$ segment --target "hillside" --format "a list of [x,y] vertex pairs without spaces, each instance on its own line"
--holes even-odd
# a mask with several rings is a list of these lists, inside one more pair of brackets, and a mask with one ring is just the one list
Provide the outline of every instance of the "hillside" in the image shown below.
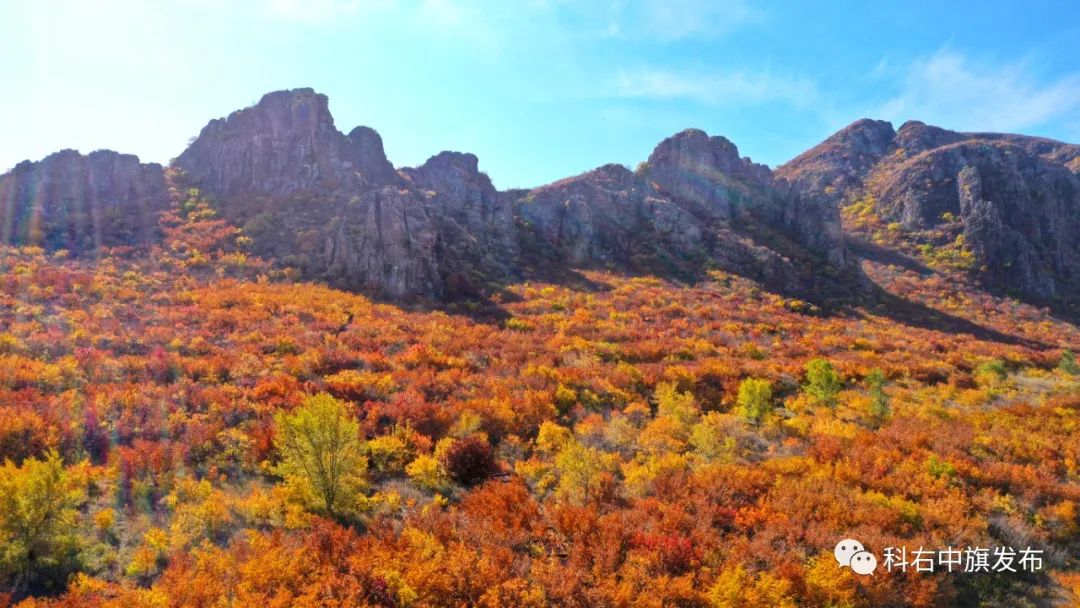
[[990,288],[1041,303],[1051,303],[1074,310],[1080,300],[1080,242],[1074,236],[1080,228],[1080,146],[1035,137],[989,133],[957,133],[911,120],[894,132],[892,125],[884,121],[859,120],[778,169],[777,175],[792,182],[800,192],[844,206],[846,231],[891,247],[919,252],[924,261],[966,272]]
[[[775,171],[742,157],[730,140],[692,129],[667,137],[636,170],[613,164],[529,190],[498,192],[473,154],[442,151],[417,168],[394,168],[373,128],[336,129],[323,95],[303,89],[275,93],[209,125],[168,168],[107,152],[63,152],[0,178],[0,449],[0,607],[151,606],[1032,606],[1073,606],[1080,595],[1080,363],[1080,329],[1073,319],[1077,147],[1023,136],[953,133],[921,125],[860,121]],[[837,565],[833,546],[853,537],[880,556],[886,547],[1009,547],[1042,551],[1043,567],[1034,572],[934,573],[886,571],[863,577]]]

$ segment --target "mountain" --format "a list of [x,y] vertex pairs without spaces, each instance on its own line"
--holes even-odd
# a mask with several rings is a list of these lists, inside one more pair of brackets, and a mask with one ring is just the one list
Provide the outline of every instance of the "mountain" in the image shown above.
[[377,132],[360,126],[344,136],[334,125],[326,97],[306,88],[267,94],[254,106],[210,122],[175,162],[184,182],[209,194],[226,217],[241,226],[254,241],[256,253],[299,267],[307,276],[396,298],[469,296],[524,274],[525,269],[585,266],[614,267],[634,272],[661,272],[691,279],[712,266],[758,279],[774,288],[811,295],[817,282],[811,260],[824,259],[843,269],[851,268],[834,208],[818,213],[784,185],[775,183],[768,168],[739,157],[733,143],[690,129],[663,141],[637,173],[615,164],[529,191],[498,192],[471,153],[441,152],[418,167],[395,170],[386,157]]
[[133,246],[153,242],[159,236],[157,216],[167,206],[166,185],[163,168],[156,164],[142,164],[137,157],[104,150],[84,155],[72,150],[63,150],[36,162],[21,162],[8,174],[0,176],[0,244],[41,246],[50,250],[64,249],[74,254],[87,253],[101,247]]
[[931,257],[946,251],[988,286],[1042,302],[1076,301],[1080,294],[1080,220],[1080,146],[1037,137],[990,133],[960,133],[912,121],[894,131],[891,123],[862,119],[836,133],[817,146],[777,169],[777,174],[804,195],[857,210],[861,221],[848,228],[857,233],[860,227],[890,227],[873,235],[880,241],[892,234]]
[[864,118],[774,171],[739,155],[736,145],[724,138],[689,128],[662,141],[636,170],[612,164],[529,190],[498,191],[474,154],[443,151],[414,168],[397,168],[387,159],[379,133],[361,125],[345,133],[336,128],[327,97],[307,88],[268,93],[254,105],[208,123],[169,169],[103,150],[86,156],[66,150],[36,163],[25,162],[0,179],[0,215],[3,243],[39,245],[83,255],[99,248],[153,243],[159,236],[156,216],[168,206],[168,187],[200,189],[223,218],[245,231],[255,255],[298,269],[305,278],[399,300],[471,297],[496,292],[502,285],[534,275],[588,267],[667,276],[693,282],[713,268],[753,279],[773,290],[813,300],[867,293],[857,257],[848,247],[850,237],[864,237],[935,260],[947,260],[995,287],[1040,301],[1071,301],[1080,296],[1080,240],[1070,237],[1080,231],[1080,146],[1035,137],[988,133],[959,133],[910,121],[897,130],[889,123]]

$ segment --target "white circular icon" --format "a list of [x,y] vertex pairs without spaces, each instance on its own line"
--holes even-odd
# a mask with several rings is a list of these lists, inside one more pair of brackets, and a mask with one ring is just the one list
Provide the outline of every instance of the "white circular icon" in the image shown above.
[[877,561],[876,556],[866,550],[853,554],[850,559],[850,568],[856,573],[862,575],[872,575],[877,565]]
[[836,544],[834,551],[834,555],[841,568],[851,566],[850,561],[854,554],[865,551],[864,547],[859,541],[852,539],[845,539]]

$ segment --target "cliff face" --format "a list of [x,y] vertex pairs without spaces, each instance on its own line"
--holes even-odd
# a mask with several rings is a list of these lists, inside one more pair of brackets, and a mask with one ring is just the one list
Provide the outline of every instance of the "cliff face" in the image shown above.
[[944,223],[949,214],[960,219],[965,243],[977,260],[984,278],[990,283],[1046,300],[1080,294],[1080,180],[1062,165],[1032,154],[1023,148],[1002,142],[970,140],[930,149],[897,166],[876,188],[883,212],[890,218],[913,230],[935,227]]
[[382,153],[381,139],[371,130],[357,129],[351,139],[336,129],[325,96],[308,89],[268,93],[255,106],[234,112],[226,118],[212,120],[189,147],[176,159],[176,165],[203,189],[223,198],[259,195],[275,197],[288,196],[307,191],[332,192],[343,190],[362,190],[393,180],[394,170]]
[[572,265],[628,266],[633,270],[658,272],[690,277],[704,268],[713,267],[762,281],[771,288],[809,295],[816,281],[795,258],[819,258],[835,264],[841,271],[850,267],[836,211],[815,213],[785,184],[775,182],[769,169],[739,156],[735,145],[721,137],[711,137],[699,130],[686,130],[661,142],[636,174],[619,165],[607,165],[581,175],[538,188],[519,197],[518,213],[536,240]]
[[[872,197],[881,220],[897,226],[914,241],[944,234],[968,249],[983,280],[1042,300],[1080,298],[1080,225],[1080,147],[1046,139],[1004,134],[958,133],[912,121],[895,130],[887,121],[859,120],[774,172],[744,157],[729,140],[690,128],[662,141],[636,172],[614,164],[530,190],[498,192],[472,153],[441,152],[418,167],[396,169],[387,158],[379,134],[365,126],[345,134],[336,128],[326,97],[306,88],[267,94],[255,105],[210,122],[175,162],[177,185],[202,188],[224,218],[243,228],[253,240],[254,253],[300,269],[306,277],[399,299],[474,295],[523,276],[541,264],[553,268],[594,267],[663,274],[693,280],[712,267],[760,280],[770,288],[814,297],[826,282],[858,278],[857,263],[846,247],[839,209],[859,197]],[[85,155],[65,150],[36,163],[24,162],[0,179],[0,237],[5,244],[34,244],[81,254],[103,247],[152,244],[158,237],[158,215],[168,204],[166,177],[160,165],[141,164],[136,157],[105,151]]]
[[73,150],[65,150],[51,155],[40,161],[19,163],[13,171],[0,177],[0,243],[10,245],[36,245],[51,249],[65,249],[75,255],[87,255],[102,247],[135,246],[151,242],[158,238],[158,216],[167,204],[165,179],[162,166],[154,164],[140,164],[138,157],[100,150],[84,156]]
[[381,138],[373,129],[358,126],[346,136],[335,127],[326,97],[307,88],[266,94],[256,105],[210,122],[176,161],[185,181],[215,199],[223,215],[243,228],[253,238],[255,252],[299,267],[307,276],[354,289],[362,289],[393,298],[440,297],[443,287],[437,261],[438,231],[424,195],[411,189],[411,184],[397,173],[384,154]]
[[520,250],[512,205],[501,197],[486,174],[480,172],[476,155],[456,152],[443,152],[430,158],[420,167],[401,171],[428,202],[428,210],[439,234],[436,254],[440,264],[440,275],[446,279],[449,295],[475,293],[485,280],[501,281],[516,276]]
[[1075,301],[1080,295],[1080,239],[1073,238],[1080,226],[1080,179],[1077,175],[1080,147],[1048,139],[1007,134],[983,133],[959,133],[913,121],[894,131],[888,123],[862,119],[777,170],[777,174],[790,181],[804,197],[828,199],[840,204],[862,197],[872,197],[881,220],[898,225],[913,242],[934,244],[929,235],[963,236],[963,245],[973,256],[977,275],[989,285],[1043,301],[1058,300]]
[[660,143],[639,175],[616,164],[530,191],[499,194],[472,154],[440,152],[419,167],[395,170],[386,158],[377,132],[360,126],[345,136],[336,129],[324,96],[302,89],[268,94],[256,105],[210,123],[176,162],[187,180],[219,201],[224,214],[240,224],[255,240],[257,252],[300,266],[308,275],[398,298],[414,296],[435,297],[477,292],[483,285],[520,276],[523,255],[557,265],[611,267],[691,275],[710,265],[755,277],[768,276],[793,289],[801,287],[787,257],[754,242],[748,232],[776,232],[802,253],[822,258],[838,266],[849,266],[835,206],[816,206],[773,179],[769,168],[741,158],[732,142],[690,129]]

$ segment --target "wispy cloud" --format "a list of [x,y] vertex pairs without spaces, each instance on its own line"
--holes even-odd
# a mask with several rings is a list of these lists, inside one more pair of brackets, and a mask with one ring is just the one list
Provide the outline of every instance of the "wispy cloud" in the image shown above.
[[397,3],[393,0],[267,0],[266,6],[271,15],[291,21],[313,24],[323,24],[332,23],[340,19],[351,18],[368,13],[385,10],[392,7]]
[[541,10],[559,14],[563,27],[568,27],[587,37],[668,43],[688,39],[705,39],[719,37],[746,26],[766,21],[766,12],[751,5],[748,0],[617,0],[585,2],[573,0],[521,0],[520,4],[534,11]]
[[722,73],[695,74],[659,69],[644,69],[619,73],[613,83],[611,91],[613,97],[667,100],[681,99],[709,105],[746,105],[770,102],[780,102],[799,107],[810,106],[820,97],[816,84],[808,78],[788,76],[777,76],[769,72],[757,72],[737,71]]
[[715,0],[645,0],[633,4],[634,8],[628,11],[628,17],[635,22],[630,26],[630,30],[664,40],[674,40],[692,37],[706,37],[722,35],[751,23],[759,22],[764,19],[764,13],[742,0],[719,1]]
[[962,130],[1020,131],[1056,123],[1080,124],[1080,72],[1047,79],[1038,79],[1036,66],[1031,59],[995,65],[981,64],[960,53],[948,50],[940,50],[930,57],[911,64],[897,74],[902,84],[899,92],[878,107],[875,115],[896,121],[916,119]]
[[505,43],[503,31],[498,27],[498,23],[506,23],[511,17],[515,17],[515,7],[511,5],[501,7],[494,3],[490,6],[465,0],[421,0],[415,8],[411,17],[426,34],[447,42],[447,40],[489,53],[498,53]]

